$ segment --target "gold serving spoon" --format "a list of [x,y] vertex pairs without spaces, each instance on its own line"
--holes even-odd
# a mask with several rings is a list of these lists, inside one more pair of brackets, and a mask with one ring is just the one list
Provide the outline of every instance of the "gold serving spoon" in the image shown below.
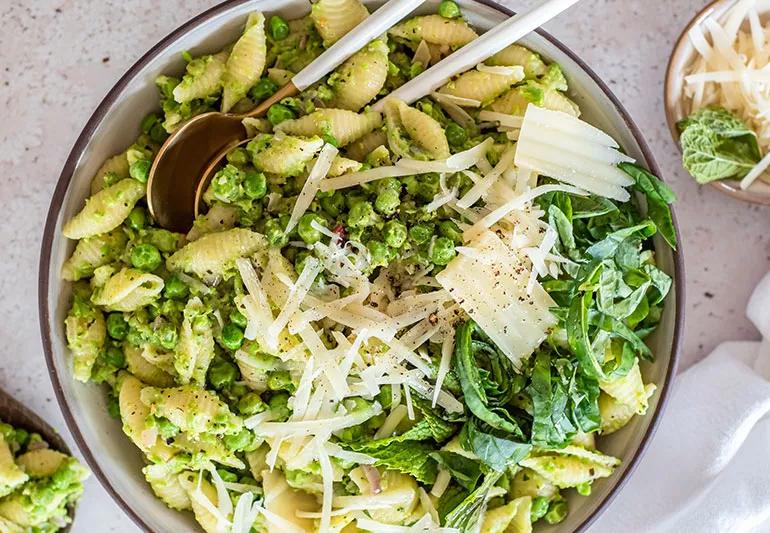
[[230,113],[210,112],[192,118],[169,137],[158,152],[150,171],[147,187],[147,200],[150,213],[160,226],[176,232],[186,232],[191,228],[198,210],[199,190],[204,189],[218,165],[228,151],[246,139],[246,131],[242,123],[244,118],[254,118],[263,116],[271,106],[284,98],[293,96],[311,86],[372,40],[382,34],[420,5],[423,0],[390,0],[373,14],[329,48],[269,98],[248,113],[239,115]]

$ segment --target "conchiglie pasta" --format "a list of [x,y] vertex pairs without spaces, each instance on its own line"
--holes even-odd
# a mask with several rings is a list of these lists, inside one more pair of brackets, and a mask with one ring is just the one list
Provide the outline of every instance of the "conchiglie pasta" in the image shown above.
[[323,109],[297,119],[284,121],[276,127],[276,131],[280,131],[291,135],[312,136],[332,135],[340,146],[345,146],[371,132],[382,125],[382,117],[379,113],[371,112],[360,114],[352,111],[340,109]]
[[346,147],[346,152],[348,156],[357,161],[363,162],[368,154],[380,146],[383,146],[387,144],[387,134],[380,129],[378,129],[364,136]]
[[188,63],[186,73],[179,84],[173,89],[173,95],[176,102],[183,103],[198,99],[214,96],[220,93],[223,79],[226,69],[226,62],[229,56],[225,51],[214,55],[203,56]]
[[388,30],[391,35],[418,43],[423,40],[430,44],[443,45],[454,47],[464,46],[479,36],[463,19],[450,19],[435,15],[414,17]]
[[68,222],[65,225],[62,231],[65,237],[72,239],[82,239],[111,231],[119,226],[127,217],[136,204],[145,194],[145,185],[133,179],[124,179],[113,185],[100,191],[87,200],[84,208]]
[[27,481],[28,476],[14,461],[13,454],[3,435],[0,433],[0,496],[4,496],[10,493],[16,487]]
[[213,335],[211,328],[212,324],[206,313],[206,309],[200,299],[196,297],[189,300],[185,307],[178,342],[175,348],[174,361],[174,368],[181,383],[186,384],[192,381],[205,387],[205,378],[208,367],[215,354],[215,347]]
[[520,465],[531,469],[551,483],[560,488],[568,488],[575,487],[581,484],[590,482],[596,479],[611,476],[613,468],[600,464],[593,463],[577,457],[553,455],[546,456],[530,457],[520,461]]
[[357,0],[320,0],[313,5],[310,16],[317,30],[323,39],[327,47],[334,43],[368,17],[369,13],[365,6]]
[[205,479],[201,479],[199,474],[185,472],[179,475],[179,482],[182,488],[187,492],[195,518],[203,530],[207,533],[227,533],[229,529],[228,517],[219,517],[210,510],[216,509],[218,504],[218,497],[217,492],[213,485]]
[[146,420],[150,413],[149,408],[141,402],[140,393],[145,385],[137,379],[129,374],[125,373],[120,376],[118,380],[119,391],[118,396],[118,402],[124,433],[144,452],[152,459],[163,461],[170,459],[174,454],[174,450],[169,447],[160,437],[155,429],[147,427]]
[[95,174],[91,183],[91,193],[92,195],[105,188],[106,177],[111,174],[121,179],[129,178],[129,170],[130,166],[128,161],[126,151],[107,159]]
[[239,470],[243,469],[247,466],[237,456],[235,452],[226,447],[221,436],[217,435],[201,434],[193,436],[189,436],[184,433],[180,433],[174,439],[172,445],[175,449],[191,456],[196,463],[205,462],[214,462]]
[[105,343],[106,337],[106,327],[103,313],[96,309],[91,309],[88,313],[70,311],[65,321],[65,328],[68,345],[73,357],[73,372],[75,379],[86,383],[90,378],[92,368]]
[[360,162],[340,156],[336,156],[327,174],[327,177],[337,177],[347,173],[356,172],[360,170],[362,166]]
[[389,51],[387,44],[381,38],[370,43],[343,63],[331,77],[329,83],[333,86],[334,97],[329,106],[358,112],[361,108],[373,100],[380,92],[384,85],[388,75],[389,61],[388,57]]
[[524,496],[513,500],[505,505],[489,510],[485,513],[480,531],[487,533],[530,533],[532,530],[530,515],[532,498],[528,496]]
[[223,77],[223,88],[222,111],[227,112],[240,100],[245,97],[247,92],[260,78],[265,66],[267,50],[266,38],[264,29],[265,19],[262,13],[256,12],[249,15],[244,33],[235,44],[227,60]]
[[[599,396],[598,402],[601,420],[600,432],[604,435],[611,434],[627,425],[636,413],[635,408],[631,405],[621,403],[611,396],[603,392]],[[645,386],[645,390],[648,400],[653,394],[657,387],[653,384],[649,384]]]
[[545,74],[547,68],[545,63],[538,54],[518,44],[512,44],[487,59],[485,63],[492,66],[513,66],[518,65],[523,67],[526,78],[533,78],[541,76]]
[[[314,527],[313,520],[296,516],[296,511],[319,512],[319,506],[315,496],[289,487],[282,472],[275,470],[264,470],[262,474],[262,482],[266,509],[293,524],[303,531],[313,531]],[[274,525],[268,524],[267,533],[284,533],[283,529]]]
[[417,146],[421,152],[434,159],[447,159],[450,155],[449,146],[443,128],[435,119],[425,113],[407,105],[402,101],[392,98],[386,101],[385,111],[386,113],[390,148],[393,152],[406,157],[413,157],[408,146],[404,144],[403,139],[399,138],[399,130],[403,129]]
[[228,407],[216,394],[194,386],[187,385],[176,387],[167,388],[145,387],[140,391],[140,399],[153,415],[166,418],[183,431],[192,436],[203,433],[214,434],[223,434],[239,428],[240,419],[231,413]]
[[264,236],[247,229],[236,228],[225,231],[206,234],[194,241],[189,243],[169,257],[165,263],[169,271],[182,271],[196,275],[202,278],[210,276],[220,275],[233,266],[236,259],[252,255],[259,250],[267,248],[267,242]]
[[62,464],[68,456],[58,451],[47,448],[41,448],[26,452],[15,459],[17,463],[30,477],[45,477],[52,476]]
[[[265,149],[252,154],[252,159],[256,168],[264,172],[284,176],[298,176],[305,172],[307,165],[324,145],[324,141],[318,137],[307,139],[290,136],[279,139],[273,139]],[[285,121],[282,125],[294,121]],[[250,144],[247,149],[253,146]]]
[[635,413],[642,415],[646,413],[648,406],[648,398],[644,383],[643,383],[638,360],[636,360],[627,375],[612,381],[600,381],[600,388],[606,393],[622,404],[627,405],[633,409]]
[[125,268],[110,277],[103,286],[96,288],[91,300],[95,304],[111,311],[121,311],[125,312],[134,311],[149,304],[157,299],[164,286],[164,280],[156,275],[131,268]]
[[511,490],[511,496],[515,498],[526,496],[534,498],[539,497],[552,498],[558,494],[559,490],[555,485],[536,472],[527,468],[523,468],[516,473],[513,479]]
[[127,343],[124,348],[124,353],[126,360],[128,370],[139,379],[146,384],[159,387],[168,387],[174,384],[174,377],[143,357],[143,350],[140,348]]
[[509,75],[504,75],[472,70],[464,73],[455,79],[449,82],[439,90],[440,93],[480,101],[483,105],[489,103],[506,91],[513,85],[522,80],[524,76],[523,69],[518,69],[518,71]]
[[180,472],[175,461],[166,463],[152,464],[145,467],[143,471],[145,478],[150,485],[154,493],[167,505],[172,509],[183,510],[191,509],[191,504],[188,493],[179,481]]
[[124,251],[127,240],[126,234],[118,228],[110,232],[83,239],[78,242],[73,253],[63,266],[62,271],[62,278],[68,281],[76,281],[91,276],[96,268],[112,262],[118,259]]

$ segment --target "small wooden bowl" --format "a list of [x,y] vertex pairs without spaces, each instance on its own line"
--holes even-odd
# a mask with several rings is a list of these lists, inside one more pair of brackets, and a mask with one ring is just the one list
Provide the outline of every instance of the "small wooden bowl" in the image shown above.
[[[706,18],[713,17],[719,18],[735,4],[737,0],[717,0],[710,3],[689,22],[677,40],[669,60],[665,81],[664,94],[664,103],[666,119],[673,139],[681,151],[679,140],[680,136],[676,123],[688,116],[690,112],[689,105],[684,96],[684,71],[691,64],[697,53],[688,36],[689,31],[694,27],[700,25]],[[756,180],[747,190],[740,189],[739,180],[721,180],[708,184],[719,191],[742,201],[758,204],[770,205],[770,185],[760,180]]]
[[[0,420],[15,427],[24,429],[30,432],[38,433],[49,444],[50,448],[71,456],[71,452],[66,443],[56,431],[38,415],[15,399],[0,387]],[[75,518],[76,505],[71,505],[68,509],[68,514],[70,519],[70,523],[59,531],[65,533],[70,531]]]

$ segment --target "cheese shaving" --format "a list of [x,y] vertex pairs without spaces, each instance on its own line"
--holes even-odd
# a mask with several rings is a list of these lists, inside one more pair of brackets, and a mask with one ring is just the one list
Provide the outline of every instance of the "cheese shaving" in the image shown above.
[[301,217],[307,210],[310,206],[320,188],[320,184],[321,180],[325,179],[331,167],[333,161],[339,152],[337,148],[327,142],[321,150],[310,172],[296,201],[289,221],[284,231],[287,235],[295,228]]

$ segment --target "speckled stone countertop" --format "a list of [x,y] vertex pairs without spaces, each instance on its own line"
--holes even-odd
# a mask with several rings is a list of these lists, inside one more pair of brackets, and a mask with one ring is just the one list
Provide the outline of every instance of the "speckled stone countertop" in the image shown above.
[[[107,0],[1,0],[0,5],[0,196],[3,202],[0,242],[4,247],[0,269],[0,384],[67,434],[45,369],[37,323],[37,262],[42,229],[51,194],[62,165],[79,132],[94,108],[123,72],[145,51],[185,20],[213,5],[213,1]],[[662,108],[662,86],[668,54],[679,31],[705,0],[585,0],[547,28],[579,54],[609,84],[644,132],[665,175],[680,196],[677,211],[683,235],[687,277],[687,313],[683,368],[700,359],[724,339],[754,339],[757,335],[744,316],[744,306],[755,284],[770,267],[770,208],[753,207],[727,198],[708,188],[698,188],[682,171],[677,150],[669,136]],[[136,531],[93,478],[80,509],[75,531]],[[531,2],[503,1],[514,8]]]

